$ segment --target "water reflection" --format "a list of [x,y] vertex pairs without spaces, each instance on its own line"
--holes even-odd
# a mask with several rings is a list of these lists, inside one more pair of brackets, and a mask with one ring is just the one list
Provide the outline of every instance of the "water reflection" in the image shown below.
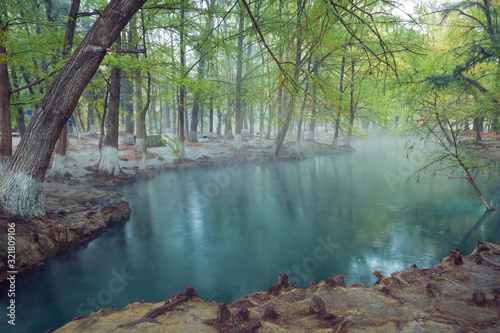
[[[299,162],[255,165],[211,171],[171,172],[147,182],[134,184],[124,190],[132,208],[131,220],[124,226],[113,228],[81,249],[57,256],[45,265],[18,277],[19,286],[17,295],[19,326],[9,332],[35,332],[57,327],[73,318],[80,309],[91,310],[87,300],[101,298],[99,305],[121,307],[135,301],[162,301],[183,290],[186,285],[193,285],[202,297],[227,302],[254,291],[267,289],[283,271],[289,274],[292,282],[304,287],[335,274],[342,274],[348,284],[360,282],[369,285],[376,281],[369,271],[374,268],[388,275],[393,271],[405,269],[415,263],[420,267],[434,266],[452,247],[459,246],[463,253],[470,253],[478,239],[498,242],[500,238],[500,215],[496,211],[477,223],[484,210],[474,191],[466,182],[452,181],[442,178],[423,178],[421,184],[388,181],[403,178],[406,164],[403,153],[393,142],[358,142],[356,153],[330,157],[319,157]],[[110,282],[123,268],[131,278],[121,292],[112,293],[112,299],[104,299]],[[497,202],[500,198],[494,190],[499,184],[482,181],[481,185],[488,198]],[[0,291],[0,308],[6,305],[5,283]],[[0,331],[6,331],[6,326],[0,326]]]

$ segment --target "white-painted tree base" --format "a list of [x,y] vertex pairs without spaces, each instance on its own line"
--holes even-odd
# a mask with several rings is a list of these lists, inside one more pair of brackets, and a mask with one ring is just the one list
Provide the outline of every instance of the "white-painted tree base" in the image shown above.
[[314,131],[309,131],[308,129],[306,136],[306,140],[309,141],[313,141],[313,142],[315,141],[314,136]]
[[0,157],[0,176],[4,174],[7,169],[8,165],[9,166],[11,159],[11,157]]
[[199,141],[197,139],[197,132],[195,131],[190,131],[188,137],[188,141],[191,142],[195,142]]
[[209,132],[209,137],[208,135],[209,139],[215,139],[215,135],[214,132]]
[[43,202],[43,181],[34,178],[24,172],[15,172],[9,173],[9,177],[4,178],[0,186],[0,205],[1,209],[5,214],[27,218],[31,217],[40,216],[45,214],[45,210]]
[[94,135],[96,134],[96,126],[94,125],[90,125],[90,127],[89,134]]
[[130,145],[134,145],[134,135],[131,133],[125,133],[125,136],[124,141],[125,145],[129,146]]
[[135,153],[136,152],[143,152],[143,148],[144,139],[142,138],[137,137],[136,140],[134,148]]
[[186,143],[182,142],[180,144],[178,158],[182,160],[185,159],[186,159],[185,144]]
[[102,153],[98,167],[99,172],[105,173],[116,176],[120,174],[121,170],[119,164],[118,149],[110,146],[104,146],[102,149]]
[[139,170],[145,170],[147,169],[146,164],[147,156],[147,152],[143,152],[142,154],[141,161],[139,166]]
[[52,166],[51,170],[53,174],[60,173],[62,174],[65,169],[65,165],[66,155],[61,155],[56,153],[52,162]]
[[234,148],[237,150],[243,150],[242,139],[242,135],[241,133],[239,134],[235,134],[234,137]]
[[295,152],[300,154],[301,150],[301,141],[297,140],[295,144],[294,150]]

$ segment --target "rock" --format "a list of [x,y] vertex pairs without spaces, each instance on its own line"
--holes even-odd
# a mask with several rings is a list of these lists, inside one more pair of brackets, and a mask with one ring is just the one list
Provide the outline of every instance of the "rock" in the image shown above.
[[231,314],[226,304],[222,302],[218,305],[217,317],[217,321],[220,323],[223,323],[228,320],[231,316]]
[[283,286],[277,283],[273,283],[269,288],[268,290],[268,294],[270,295],[277,296],[281,293],[282,287]]
[[336,275],[338,276],[334,276],[328,277],[328,278],[326,282],[328,286],[333,287],[339,287],[346,288],[347,286],[344,281],[344,279],[342,275]]
[[326,307],[324,301],[318,296],[314,296],[312,299],[311,304],[310,302],[309,312],[313,314],[325,315],[327,311],[326,312]]
[[478,289],[474,291],[472,299],[477,306],[484,306],[487,302],[486,297],[483,291]]
[[81,315],[79,315],[75,316],[72,320],[73,321],[79,320],[83,318]]
[[232,318],[233,324],[237,325],[242,324],[247,321],[249,320],[249,310],[245,307],[241,308],[239,308],[232,314]]
[[159,161],[164,161],[165,159],[161,156],[159,157],[158,158]]
[[185,289],[184,294],[184,296],[191,297],[198,297],[198,295],[195,289],[191,286],[187,286]]
[[276,312],[273,306],[270,306],[266,308],[264,314],[262,318],[264,320],[273,320],[278,318],[279,316]]
[[446,257],[441,260],[441,263],[451,262],[452,263],[455,265],[461,265],[463,264],[463,260],[459,249],[458,248],[454,248],[454,249],[450,251]]
[[68,172],[65,172],[64,177],[66,178],[73,177],[73,175]]
[[279,281],[278,283],[282,286],[285,291],[288,291],[292,289],[293,287],[289,281],[289,279],[286,273],[281,273],[279,277]]

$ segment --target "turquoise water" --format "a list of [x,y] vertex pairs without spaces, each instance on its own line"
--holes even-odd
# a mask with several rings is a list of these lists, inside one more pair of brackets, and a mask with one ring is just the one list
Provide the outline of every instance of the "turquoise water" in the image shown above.
[[[15,329],[6,324],[6,316],[0,324],[0,332],[42,332],[48,328],[58,328],[78,314],[85,315],[93,308],[115,307],[120,308],[134,301],[163,301],[192,284],[202,298],[228,302],[254,291],[264,290],[277,281],[280,272],[286,272],[294,284],[304,287],[335,274],[342,274],[348,284],[359,283],[370,285],[376,280],[369,270],[374,267],[388,275],[393,271],[402,270],[415,263],[420,267],[433,266],[456,245],[465,253],[470,253],[479,239],[500,242],[500,214],[495,212],[473,229],[485,209],[468,182],[437,177],[424,177],[420,183],[405,182],[409,170],[417,167],[416,152],[407,160],[403,151],[393,141],[378,139],[356,142],[356,153],[336,156],[322,156],[298,162],[285,162],[273,164],[234,166],[216,170],[202,170],[171,172],[122,189],[132,208],[131,220],[124,225],[112,228],[90,243],[50,259],[45,265],[18,275],[16,301],[18,305]],[[480,181],[480,186],[493,205],[500,207],[499,181]],[[0,309],[7,307],[6,287],[3,283],[0,292]]]

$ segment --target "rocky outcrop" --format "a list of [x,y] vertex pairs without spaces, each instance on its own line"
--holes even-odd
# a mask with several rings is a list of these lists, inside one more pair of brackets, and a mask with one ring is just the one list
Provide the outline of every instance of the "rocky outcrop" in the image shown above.
[[118,195],[112,192],[104,192],[90,188],[84,189],[80,188],[78,193],[68,192],[66,196],[47,192],[48,200],[47,215],[29,220],[14,220],[10,218],[0,217],[0,280],[6,278],[8,250],[7,243],[9,225],[15,225],[15,269],[8,269],[18,271],[41,262],[46,258],[73,245],[89,240],[105,230],[109,225],[128,220],[130,213],[130,208],[128,202],[118,199],[111,201],[110,197]]
[[480,241],[471,255],[462,257],[458,249],[453,249],[443,261],[436,267],[419,269],[415,265],[402,272],[395,272],[388,277],[380,276],[380,283],[368,288],[362,285],[348,286],[341,275],[333,276],[307,289],[298,289],[289,283],[288,278],[282,274],[277,284],[267,292],[256,292],[235,301],[228,306],[211,301],[200,299],[192,287],[187,287],[185,291],[162,303],[133,303],[121,309],[109,308],[93,312],[88,317],[79,317],[56,331],[60,333],[97,332],[274,332],[455,332],[498,332],[500,321],[499,315],[500,301],[500,245]]

